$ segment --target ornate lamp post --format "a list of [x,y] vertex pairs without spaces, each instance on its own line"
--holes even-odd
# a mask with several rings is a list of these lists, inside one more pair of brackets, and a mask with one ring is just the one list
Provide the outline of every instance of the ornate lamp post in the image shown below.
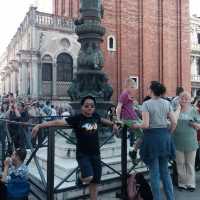
[[76,32],[79,37],[78,41],[81,43],[81,48],[78,57],[78,70],[76,76],[76,78],[68,92],[72,100],[76,101],[85,96],[90,94],[95,97],[100,101],[109,101],[112,95],[113,90],[111,86],[107,82],[107,76],[102,70],[104,63],[104,59],[102,51],[100,47],[100,42],[102,42],[102,37],[105,33],[105,28],[101,26],[101,18],[103,15],[103,8],[101,4],[101,0],[80,0],[80,19],[76,20]]
[[68,93],[71,98],[73,108],[77,111],[80,107],[79,102],[81,98],[87,95],[93,95],[97,100],[97,108],[98,112],[105,116],[107,110],[111,103],[110,101],[113,91],[112,87],[107,83],[108,79],[106,74],[101,70],[104,66],[104,59],[100,44],[103,40],[102,38],[105,33],[105,28],[101,24],[101,19],[103,16],[103,8],[101,0],[80,0],[80,18],[75,22],[76,26],[76,32],[79,37],[78,40],[80,42],[81,46],[78,57],[78,67],[76,77],[73,82],[71,87],[69,88]]

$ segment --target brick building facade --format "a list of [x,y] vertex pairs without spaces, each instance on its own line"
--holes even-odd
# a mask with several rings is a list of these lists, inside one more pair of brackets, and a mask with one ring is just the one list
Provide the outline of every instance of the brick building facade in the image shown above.
[[[167,96],[174,96],[175,92],[176,86],[182,86],[189,91],[191,90],[190,75],[190,56],[189,23],[189,0],[169,0],[165,1],[161,0],[103,0],[104,12],[104,17],[102,21],[107,30],[102,47],[105,58],[105,65],[104,69],[107,73],[114,90],[114,94],[113,98],[116,99],[123,87],[124,80],[129,76],[132,76],[139,79],[139,85],[138,96],[141,100],[146,94],[146,89],[150,80],[158,80],[164,83],[167,87]],[[53,10],[54,14],[61,15],[71,18],[77,18],[79,10],[79,0],[53,0]],[[116,41],[116,49],[115,46],[115,39]],[[111,50],[109,47],[111,44]]]

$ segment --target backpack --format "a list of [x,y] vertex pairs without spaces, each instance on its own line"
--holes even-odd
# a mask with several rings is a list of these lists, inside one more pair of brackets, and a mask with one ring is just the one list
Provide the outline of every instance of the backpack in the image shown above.
[[13,174],[11,174],[11,179],[7,184],[6,182],[7,192],[8,199],[13,198],[19,198],[28,196],[28,195],[30,192],[30,185],[28,181],[27,179],[26,181],[26,179],[19,176],[17,176]]
[[132,174],[129,176],[127,182],[128,180],[127,194],[128,192],[128,200],[153,200],[153,195],[150,186],[142,173],[135,173],[137,174]]

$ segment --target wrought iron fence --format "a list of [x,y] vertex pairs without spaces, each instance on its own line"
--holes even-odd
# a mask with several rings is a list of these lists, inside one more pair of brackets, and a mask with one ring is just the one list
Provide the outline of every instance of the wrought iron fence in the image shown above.
[[[12,137],[9,132],[8,127],[9,124],[16,124],[19,128],[20,134],[23,134],[25,141],[25,147],[30,150],[25,164],[29,167],[34,160],[34,166],[37,170],[42,184],[35,183],[33,179],[30,178],[30,183],[37,186],[45,195],[47,200],[53,200],[55,194],[65,191],[69,191],[74,188],[76,188],[76,185],[69,187],[65,187],[64,183],[71,181],[70,178],[77,173],[79,167],[75,167],[71,172],[67,173],[60,181],[55,184],[55,151],[56,135],[62,137],[75,146],[75,142],[72,140],[68,130],[72,128],[70,126],[45,128],[40,130],[41,132],[36,140],[31,139],[31,129],[35,124],[26,123],[11,121],[4,119],[0,119],[1,124],[0,133],[5,137],[1,137],[2,146],[1,150],[2,150],[2,165],[8,151],[11,146],[13,151],[15,147],[13,144]],[[121,139],[121,172],[102,160],[102,165],[110,169],[121,181],[121,198],[124,199],[127,195],[127,177],[130,172],[135,169],[136,166],[132,166],[129,170],[127,163],[127,129],[126,125],[123,129],[123,133]],[[46,176],[37,155],[37,152],[42,148],[46,148],[47,152],[47,157]],[[113,134],[104,140],[101,145],[101,149],[115,136]],[[44,117],[38,117],[38,123],[42,122]],[[36,198],[41,199],[39,196],[32,191],[33,194]],[[57,115],[51,119],[58,119]]]

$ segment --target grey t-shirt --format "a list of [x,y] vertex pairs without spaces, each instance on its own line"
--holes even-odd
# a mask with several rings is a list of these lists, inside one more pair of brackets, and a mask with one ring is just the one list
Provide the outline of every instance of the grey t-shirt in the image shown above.
[[167,128],[169,123],[167,119],[169,111],[170,112],[172,112],[172,108],[170,102],[161,98],[157,98],[159,99],[151,99],[147,101],[144,102],[142,106],[142,111],[144,112],[148,112],[149,114],[149,128]]

